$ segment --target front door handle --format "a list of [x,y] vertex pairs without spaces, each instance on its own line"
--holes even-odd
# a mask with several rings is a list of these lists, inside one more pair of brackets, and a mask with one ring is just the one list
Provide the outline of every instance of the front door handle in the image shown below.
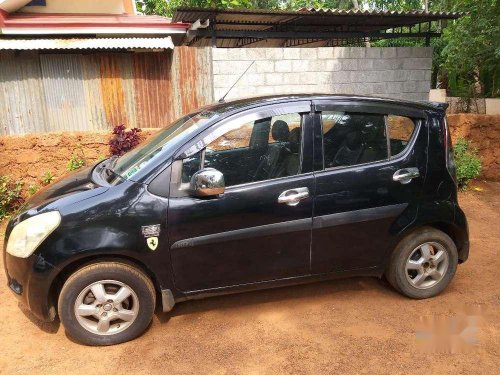
[[278,203],[282,203],[286,204],[290,206],[295,206],[299,204],[301,200],[303,200],[309,197],[309,191],[307,187],[302,187],[300,188],[292,189],[284,191],[279,195],[278,199]]
[[396,171],[393,175],[393,180],[401,183],[402,184],[406,184],[410,183],[413,179],[419,177],[420,175],[418,168],[412,167],[408,168],[404,168]]

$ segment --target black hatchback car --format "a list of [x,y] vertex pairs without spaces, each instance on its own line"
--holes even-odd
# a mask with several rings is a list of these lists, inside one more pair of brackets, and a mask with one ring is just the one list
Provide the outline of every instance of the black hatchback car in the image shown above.
[[436,296],[451,282],[458,264],[468,259],[469,247],[467,221],[457,202],[457,190],[451,145],[443,104],[419,103],[351,96],[301,95],[255,98],[211,105],[185,116],[137,148],[119,158],[111,158],[61,180],[34,196],[7,226],[4,255],[9,288],[41,319],[52,320],[58,314],[68,334],[84,344],[105,345],[128,341],[145,331],[156,308],[168,311],[178,302],[207,296],[301,283],[316,280],[357,275],[385,276],[395,289],[412,299]]

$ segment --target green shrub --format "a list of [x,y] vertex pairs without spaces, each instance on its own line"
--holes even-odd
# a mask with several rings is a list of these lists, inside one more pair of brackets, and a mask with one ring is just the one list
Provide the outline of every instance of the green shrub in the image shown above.
[[23,199],[21,195],[21,190],[23,185],[23,181],[13,181],[10,177],[6,176],[0,176],[0,221],[10,216],[10,214],[16,210],[22,203]]
[[28,191],[29,195],[33,195],[38,191],[39,187],[38,185],[31,185],[28,187]]
[[68,160],[67,167],[68,171],[71,171],[76,170],[84,166],[86,161],[75,154],[73,154],[69,161]]
[[73,171],[78,169],[86,165],[86,159],[81,144],[76,144],[76,148],[67,164],[67,170],[69,171]]
[[47,185],[51,183],[54,179],[55,177],[52,173],[51,171],[46,171],[41,177],[41,181],[43,185]]
[[477,154],[477,149],[472,147],[469,140],[460,137],[454,145],[454,156],[456,167],[456,171],[458,186],[462,189],[466,189],[469,181],[479,176],[481,169],[481,162]]

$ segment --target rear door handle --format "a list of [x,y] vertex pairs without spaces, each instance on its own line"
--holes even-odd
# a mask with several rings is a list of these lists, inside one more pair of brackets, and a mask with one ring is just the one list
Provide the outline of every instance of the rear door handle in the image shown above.
[[401,183],[402,184],[406,184],[410,183],[413,179],[419,177],[420,175],[418,168],[412,167],[408,168],[404,168],[397,171],[393,174],[393,180]]
[[307,187],[303,187],[299,188],[293,189],[283,191],[279,196],[278,199],[278,203],[281,203],[286,204],[290,206],[295,206],[299,204],[301,200],[303,200],[309,197],[309,191]]

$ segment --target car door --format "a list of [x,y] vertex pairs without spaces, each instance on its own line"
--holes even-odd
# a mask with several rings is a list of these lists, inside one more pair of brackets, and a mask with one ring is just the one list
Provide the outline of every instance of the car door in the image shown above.
[[[300,102],[292,104],[268,106],[235,115],[214,125],[185,147],[180,156],[173,164],[168,214],[168,232],[173,272],[176,287],[183,291],[196,291],[305,275],[310,272],[310,245],[311,241],[313,176],[312,169],[312,117],[310,113],[311,102]],[[216,197],[202,198],[191,196],[186,188],[193,172],[204,167],[217,168],[226,178],[225,193]]]
[[315,148],[323,151],[316,153],[315,166],[315,191],[311,266],[313,274],[377,267],[383,262],[385,256],[396,244],[398,230],[412,222],[416,216],[426,170],[427,125],[425,112],[392,104],[346,101],[315,101]]

